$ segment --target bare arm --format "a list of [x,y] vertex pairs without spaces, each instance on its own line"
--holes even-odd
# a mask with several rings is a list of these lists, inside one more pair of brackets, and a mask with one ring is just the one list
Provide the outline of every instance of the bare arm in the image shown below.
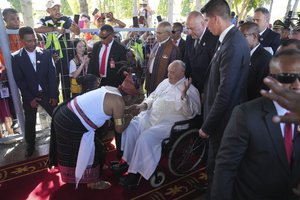
[[111,94],[107,94],[105,100],[105,107],[106,109],[106,105],[111,111],[111,115],[114,120],[115,130],[116,132],[121,133],[127,128],[132,118],[132,116],[130,115],[125,116],[124,112],[125,106],[125,104],[123,98],[117,95]]
[[107,18],[110,18],[112,21],[113,22],[117,24],[119,28],[122,28],[126,27],[126,24],[120,20],[114,18],[113,14],[114,13],[110,12],[107,14]]
[[55,27],[40,26],[40,27],[34,29],[36,33],[43,33],[54,32],[55,31]]
[[34,29],[36,33],[43,33],[56,32],[60,32],[58,33],[63,34],[65,33],[65,29],[61,27],[48,27],[43,25],[39,27]]

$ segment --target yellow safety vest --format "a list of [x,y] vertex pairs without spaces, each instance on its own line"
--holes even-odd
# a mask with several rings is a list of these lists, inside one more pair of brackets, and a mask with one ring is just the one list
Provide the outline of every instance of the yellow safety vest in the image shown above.
[[133,49],[136,61],[138,61],[139,57],[141,59],[141,63],[145,62],[144,61],[143,47],[142,49],[143,45],[141,41],[141,43],[139,43],[135,41],[133,44],[131,42],[130,48],[132,48]]
[[[63,54],[61,46],[56,34],[54,33],[48,33],[47,36],[46,45],[45,43],[45,48],[47,49],[51,46],[52,40],[54,44],[54,49],[57,50],[59,50],[59,54],[60,58],[63,58]],[[65,48],[67,48],[67,44],[66,40],[65,35],[61,36],[63,37],[63,41],[65,45]],[[53,26],[53,27],[57,27],[56,24],[52,23],[54,22],[52,21],[47,24],[49,24]],[[63,26],[65,22],[63,20],[60,24],[60,27],[64,27]]]

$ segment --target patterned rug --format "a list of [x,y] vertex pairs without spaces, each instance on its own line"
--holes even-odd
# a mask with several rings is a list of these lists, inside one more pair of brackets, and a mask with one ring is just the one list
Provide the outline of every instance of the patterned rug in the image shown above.
[[[112,183],[112,188],[105,190],[91,190],[86,188],[86,185],[80,184],[77,190],[75,190],[75,184],[66,184],[61,181],[59,170],[54,170],[48,171],[47,166],[48,156],[43,156],[38,158],[24,162],[11,165],[0,168],[0,196],[15,200],[31,199],[46,200],[51,199],[55,200],[66,199],[99,199],[120,200],[124,199],[139,200],[164,200],[185,199],[190,200],[200,195],[193,187],[195,184],[204,183],[207,179],[204,167],[188,175],[181,177],[176,177],[170,174],[165,166],[161,166],[158,168],[166,173],[166,182],[161,186],[157,188],[150,187],[149,181],[142,180],[137,190],[126,190],[118,184],[118,177],[112,174],[111,170],[107,169],[104,174],[103,179]],[[114,147],[110,142],[106,144],[108,152],[107,162],[114,159],[116,154]]]

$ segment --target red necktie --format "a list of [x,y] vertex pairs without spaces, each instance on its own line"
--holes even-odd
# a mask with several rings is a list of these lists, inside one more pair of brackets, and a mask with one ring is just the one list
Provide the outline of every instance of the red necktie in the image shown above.
[[[289,123],[285,123],[284,130],[284,141],[286,153],[289,165],[291,165],[292,157],[293,148],[292,139],[292,125]],[[290,114],[288,113],[284,114],[286,115]]]
[[105,63],[107,54],[108,46],[109,45],[105,44],[105,48],[103,53],[102,56],[100,65],[99,70],[100,68],[99,72],[99,76],[101,77],[105,75],[105,67],[106,69]]

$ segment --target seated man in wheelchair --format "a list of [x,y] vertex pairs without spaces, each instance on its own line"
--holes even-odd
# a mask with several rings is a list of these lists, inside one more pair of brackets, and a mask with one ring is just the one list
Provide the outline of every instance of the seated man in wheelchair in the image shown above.
[[171,128],[175,122],[194,118],[198,113],[199,115],[201,111],[199,91],[191,84],[191,80],[185,79],[185,64],[179,60],[175,60],[168,66],[168,78],[161,82],[153,93],[140,104],[132,106],[133,110],[137,111],[138,115],[134,117],[127,129],[122,133],[121,148],[123,151],[123,158],[129,165],[127,176],[121,177],[120,184],[130,189],[137,186],[141,176],[148,180],[154,172],[157,166],[161,156],[161,143],[163,139],[169,137]]

